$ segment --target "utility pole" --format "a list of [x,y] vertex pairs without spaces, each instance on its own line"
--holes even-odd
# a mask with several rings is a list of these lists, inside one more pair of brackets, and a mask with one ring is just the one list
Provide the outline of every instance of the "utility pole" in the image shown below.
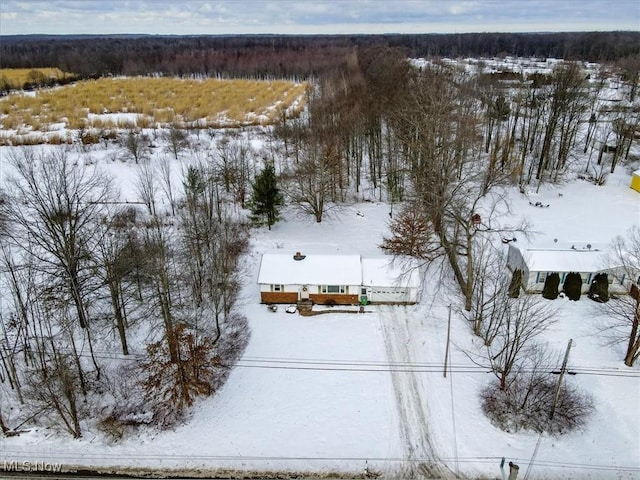
[[500,465],[500,468],[502,476],[502,480],[507,480],[504,470],[505,461],[505,457],[502,457]]
[[559,397],[563,377],[566,371],[566,366],[568,361],[570,350],[572,346],[572,339],[570,339],[568,343],[563,362],[561,369],[555,394],[554,399],[550,413],[549,418],[550,422],[553,419]]
[[[571,338],[568,343],[560,373],[553,402],[549,416],[549,423],[553,419],[559,397],[562,380],[565,373],[570,351],[572,344],[573,340]],[[525,475],[524,480],[528,480],[531,471],[543,436],[544,431],[541,431],[537,442],[535,447],[534,452],[530,461]],[[511,480],[511,477],[508,479]]]
[[443,375],[446,379],[447,373],[447,368],[449,352],[450,339],[451,319],[451,303],[448,307],[448,320],[447,335],[445,351],[445,353]]

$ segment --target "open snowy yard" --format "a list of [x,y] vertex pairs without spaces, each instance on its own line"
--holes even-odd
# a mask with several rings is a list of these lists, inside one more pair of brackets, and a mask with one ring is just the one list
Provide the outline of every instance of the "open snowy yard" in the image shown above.
[[[18,437],[0,438],[0,461],[46,461],[83,466],[266,470],[365,472],[366,468],[395,479],[407,467],[439,461],[450,471],[472,478],[500,478],[500,458],[520,464],[521,478],[542,479],[631,479],[640,476],[640,414],[640,369],[623,366],[623,346],[608,346],[599,329],[603,322],[593,303],[584,297],[577,303],[558,298],[559,315],[553,327],[545,335],[545,340],[562,355],[569,339],[575,342],[569,358],[569,372],[564,381],[579,386],[594,398],[595,412],[585,429],[559,438],[543,436],[534,457],[539,436],[533,433],[506,433],[492,426],[481,410],[478,391],[494,379],[488,369],[473,363],[464,352],[482,351],[479,338],[474,338],[451,294],[444,294],[435,271],[429,270],[421,303],[410,307],[367,307],[367,314],[334,313],[309,317],[286,313],[282,306],[274,313],[261,304],[256,283],[261,252],[281,248],[291,252],[322,248],[332,252],[380,253],[378,247],[387,228],[389,205],[366,201],[336,211],[319,224],[288,211],[272,230],[254,230],[250,253],[245,260],[245,283],[240,304],[252,329],[248,347],[223,388],[212,398],[198,402],[188,423],[166,432],[144,430],[116,443],[94,430],[78,440],[34,428]],[[602,188],[583,181],[561,187],[546,187],[526,197],[513,190],[510,203],[515,215],[529,218],[538,239],[605,244],[640,219],[640,195],[628,188],[628,174],[621,169]],[[451,369],[446,379],[442,374],[446,340],[448,304],[452,302]],[[551,207],[542,209],[532,207],[528,201],[541,201]],[[439,473],[426,467],[425,472]]]
[[[556,322],[543,338],[561,357],[570,338],[573,342],[565,383],[580,387],[593,398],[595,412],[584,429],[558,438],[527,432],[506,433],[492,426],[481,410],[479,391],[496,380],[487,367],[470,361],[470,354],[484,351],[460,311],[456,294],[449,292],[434,268],[426,271],[424,292],[418,305],[403,307],[368,306],[364,314],[332,313],[310,317],[286,313],[283,305],[272,313],[260,301],[257,279],[261,253],[278,249],[288,252],[311,250],[369,255],[380,253],[379,245],[388,228],[390,205],[376,202],[374,194],[364,191],[360,202],[331,211],[320,224],[287,208],[272,230],[253,230],[249,254],[245,259],[240,307],[250,323],[251,337],[247,348],[222,389],[212,398],[198,401],[188,422],[170,431],[140,430],[134,435],[115,442],[89,426],[79,440],[36,428],[13,438],[0,437],[0,461],[60,462],[65,466],[141,467],[212,470],[222,468],[259,471],[337,471],[360,475],[369,470],[394,479],[410,470],[429,476],[456,474],[470,478],[499,478],[501,457],[520,465],[521,479],[631,479],[640,477],[640,368],[623,366],[624,345],[609,346],[602,330],[605,320],[585,295],[578,303],[558,298]],[[547,186],[521,194],[512,189],[508,202],[515,218],[527,218],[531,224],[531,242],[540,244],[569,243],[605,246],[632,225],[640,223],[640,195],[629,188],[630,175],[621,168],[601,188],[582,180],[562,186]],[[106,153],[101,161],[117,177],[124,199],[134,200],[134,176],[125,164],[105,161]],[[446,379],[443,374],[449,307],[452,303],[450,368]],[[550,207],[536,209],[536,201]]]

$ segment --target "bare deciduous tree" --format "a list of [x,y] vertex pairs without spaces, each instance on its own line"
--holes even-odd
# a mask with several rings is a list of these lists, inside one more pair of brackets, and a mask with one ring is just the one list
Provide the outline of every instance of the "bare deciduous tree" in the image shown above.
[[176,215],[176,208],[177,204],[175,184],[173,177],[172,163],[166,156],[162,156],[158,160],[157,170],[160,178],[160,185],[162,190],[169,202],[171,209],[171,214]]
[[472,309],[465,314],[472,325],[474,334],[480,336],[484,341],[486,346],[490,346],[498,333],[503,321],[507,309],[505,304],[508,300],[507,290],[508,286],[507,270],[503,256],[488,240],[478,242],[474,247],[474,267],[475,271],[474,275],[475,281],[472,294]]
[[12,224],[10,239],[15,245],[37,261],[37,267],[41,274],[47,277],[49,294],[61,304],[69,302],[75,310],[74,321],[84,332],[98,377],[100,373],[93,351],[90,326],[89,297],[95,289],[95,279],[92,273],[92,256],[105,230],[96,227],[105,216],[104,206],[113,198],[114,191],[109,177],[94,169],[73,163],[68,157],[65,150],[56,150],[49,154],[36,155],[31,150],[10,157],[15,175],[9,182],[9,201],[4,204],[2,210]]
[[321,145],[312,144],[306,146],[301,159],[284,188],[291,201],[302,213],[313,216],[316,222],[320,223],[327,210],[331,195],[332,184],[330,163],[335,159],[331,156],[331,152],[325,151]]
[[600,309],[608,316],[611,322],[607,325],[608,335],[614,327],[614,343],[626,343],[624,362],[626,366],[633,366],[640,356],[640,293],[638,289],[640,285],[640,227],[632,226],[625,237],[617,236],[612,243],[609,261],[614,272],[608,274],[616,276],[618,281],[631,286],[631,291],[629,295],[620,295],[600,305]]
[[[481,395],[483,411],[499,428],[511,432],[523,429],[549,433],[557,435],[573,430],[583,425],[594,410],[592,399],[566,380],[556,399],[558,377],[550,370],[560,364],[560,357],[542,345],[537,345],[529,349],[527,357],[517,374],[517,379],[511,383],[508,389],[500,389],[493,385],[486,386]],[[550,417],[553,410],[553,418]]]
[[[184,181],[185,194],[185,209],[182,216],[184,257],[185,271],[189,272],[189,284],[191,288],[191,294],[195,307],[195,317],[202,328],[209,328],[216,332],[211,337],[214,344],[219,340],[221,333],[220,323],[226,319],[234,305],[237,294],[237,262],[246,245],[246,233],[243,227],[229,215],[219,198],[218,187],[214,180],[214,176],[207,172],[206,168],[202,166],[189,168]],[[213,325],[202,324],[203,318],[212,319]]]
[[536,171],[536,179],[541,181],[545,171],[549,170],[556,173],[564,166],[570,149],[574,144],[578,125],[582,118],[582,114],[588,109],[589,96],[585,87],[585,75],[581,70],[579,64],[572,62],[560,64],[553,72],[553,80],[549,93],[550,102],[548,114],[545,121],[546,125]]
[[158,181],[156,172],[152,165],[148,162],[144,162],[138,165],[136,182],[135,186],[140,200],[144,203],[151,217],[155,217],[158,213],[156,207],[156,202],[158,187]]
[[135,259],[139,252],[137,236],[135,231],[136,209],[130,208],[128,209],[121,209],[113,213],[108,221],[103,222],[102,227],[108,230],[103,237],[95,253],[98,275],[107,289],[115,325],[124,355],[129,355],[129,349],[127,337],[128,321],[127,311],[129,302],[132,297],[131,281],[136,268],[141,259]]
[[129,129],[121,143],[130,157],[138,164],[148,156],[149,152],[149,138],[139,130],[134,128]]
[[622,71],[622,78],[628,86],[629,99],[630,103],[634,101],[640,82],[640,54],[636,54],[625,57],[621,59],[617,62],[619,67]]
[[506,293],[495,301],[493,314],[497,319],[494,337],[491,343],[487,347],[487,356],[491,369],[499,380],[501,389],[506,389],[515,378],[514,374],[526,359],[529,352],[536,347],[534,339],[543,333],[554,321],[555,311],[549,303],[537,296],[526,295],[516,299],[510,298]]
[[474,245],[482,233],[521,230],[523,226],[509,227],[498,225],[497,217],[500,211],[507,208],[503,195],[491,191],[507,179],[499,170],[491,172],[487,169],[482,158],[482,139],[476,133],[477,101],[465,95],[461,81],[449,72],[433,69],[424,72],[417,76],[408,99],[394,118],[394,127],[402,145],[410,167],[416,204],[420,207],[431,227],[464,298],[465,310],[470,311],[475,282]]
[[179,154],[185,149],[189,146],[189,138],[186,132],[178,127],[176,124],[172,124],[168,130],[164,133],[164,138],[167,143],[167,148],[170,153],[174,156],[175,160],[178,160]]

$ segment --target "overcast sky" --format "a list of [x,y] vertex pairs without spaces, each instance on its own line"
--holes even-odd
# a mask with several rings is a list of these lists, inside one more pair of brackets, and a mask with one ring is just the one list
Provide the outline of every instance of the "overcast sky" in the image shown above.
[[640,0],[274,0],[0,0],[0,34],[103,34],[126,33],[159,34],[273,34],[418,33],[583,31],[640,30]]

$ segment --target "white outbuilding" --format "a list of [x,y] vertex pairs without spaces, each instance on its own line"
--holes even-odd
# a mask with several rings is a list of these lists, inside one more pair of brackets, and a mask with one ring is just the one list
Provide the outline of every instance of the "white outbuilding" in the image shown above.
[[526,293],[542,293],[547,277],[553,273],[558,273],[560,278],[559,288],[561,289],[567,274],[572,272],[579,273],[582,280],[582,293],[587,293],[596,274],[603,273],[607,274],[610,293],[628,293],[632,279],[628,278],[622,268],[607,265],[606,250],[593,247],[589,244],[584,245],[574,244],[567,248],[530,248],[520,249],[513,245],[509,245],[507,264],[512,273],[517,269],[522,270],[522,286]]

